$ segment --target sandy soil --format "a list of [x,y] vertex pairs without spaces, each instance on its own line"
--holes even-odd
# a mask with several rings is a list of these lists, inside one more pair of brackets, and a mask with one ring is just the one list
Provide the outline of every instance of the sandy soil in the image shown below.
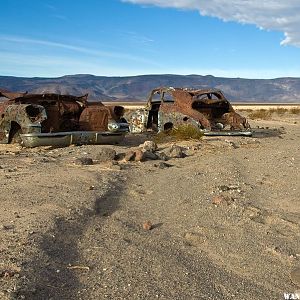
[[[293,293],[300,289],[300,281],[293,271],[300,267],[300,174],[300,116],[286,116],[268,121],[252,121],[251,125],[255,130],[254,137],[217,137],[178,143],[186,149],[187,157],[168,160],[169,168],[159,168],[159,161],[106,163],[83,166],[73,164],[77,157],[90,157],[94,159],[102,146],[86,146],[57,149],[25,149],[12,145],[0,145],[0,184],[1,190],[0,239],[0,299],[222,299],[284,299],[284,293]],[[150,137],[135,136],[127,138],[123,145],[113,147],[119,153],[125,151]],[[144,230],[142,224],[149,220],[153,225],[153,230]],[[170,145],[160,144],[160,151]]]

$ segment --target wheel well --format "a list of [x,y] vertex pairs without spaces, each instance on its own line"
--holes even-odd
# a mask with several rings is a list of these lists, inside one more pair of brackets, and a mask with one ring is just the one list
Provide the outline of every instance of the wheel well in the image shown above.
[[173,123],[172,122],[168,122],[164,124],[164,129],[165,131],[170,130],[173,128]]
[[21,130],[21,127],[17,122],[13,121],[11,123],[11,127],[10,129],[8,143],[12,143],[11,142],[14,136],[17,132]]

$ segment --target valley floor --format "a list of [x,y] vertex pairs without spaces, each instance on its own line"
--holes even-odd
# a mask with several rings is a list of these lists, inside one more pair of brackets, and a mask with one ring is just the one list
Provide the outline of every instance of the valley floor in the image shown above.
[[[108,163],[83,166],[73,164],[76,158],[85,156],[95,158],[101,146],[86,146],[57,149],[25,149],[11,145],[0,145],[0,191],[1,195],[0,232],[0,299],[174,299],[284,299],[284,293],[293,293],[300,288],[300,275],[295,272],[300,266],[300,142],[300,117],[276,120],[251,122],[255,130],[254,137],[217,137],[177,143],[186,149],[187,157],[168,160],[168,168],[161,168],[157,161]],[[140,143],[135,137],[128,137],[127,142],[113,148],[118,152],[124,152]],[[143,224],[147,221],[152,222],[152,230],[143,230]],[[169,145],[162,144],[158,146],[162,150]]]

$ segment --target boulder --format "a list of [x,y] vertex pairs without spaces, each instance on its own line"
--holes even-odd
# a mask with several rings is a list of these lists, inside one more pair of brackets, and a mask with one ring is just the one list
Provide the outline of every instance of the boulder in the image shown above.
[[182,151],[185,149],[179,146],[174,144],[175,145],[173,145],[165,150],[165,153],[168,157],[173,158],[182,158],[186,157],[186,154]]
[[96,159],[100,162],[104,162],[114,160],[116,156],[116,151],[114,149],[105,147],[103,148],[101,148],[96,156]]
[[157,160],[158,158],[158,156],[154,153],[150,151],[144,151],[144,153],[143,157],[146,161],[147,159],[150,160]]

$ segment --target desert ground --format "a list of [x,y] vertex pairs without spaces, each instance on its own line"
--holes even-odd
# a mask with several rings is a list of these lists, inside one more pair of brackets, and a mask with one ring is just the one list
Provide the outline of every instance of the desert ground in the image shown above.
[[[254,132],[253,137],[204,137],[200,140],[177,141],[176,145],[181,146],[186,156],[182,158],[171,158],[167,161],[149,160],[142,162],[119,160],[99,162],[99,154],[105,148],[112,148],[120,155],[138,147],[146,140],[152,140],[152,135],[128,135],[119,146],[75,146],[53,149],[45,147],[28,149],[15,145],[0,145],[0,185],[1,189],[0,238],[0,299],[56,299],[203,299],[280,300],[300,290],[300,114],[273,115],[269,120],[249,120]],[[158,143],[158,152],[162,153],[171,147],[170,143]],[[84,158],[90,158],[95,162],[91,165],[82,164]]]

